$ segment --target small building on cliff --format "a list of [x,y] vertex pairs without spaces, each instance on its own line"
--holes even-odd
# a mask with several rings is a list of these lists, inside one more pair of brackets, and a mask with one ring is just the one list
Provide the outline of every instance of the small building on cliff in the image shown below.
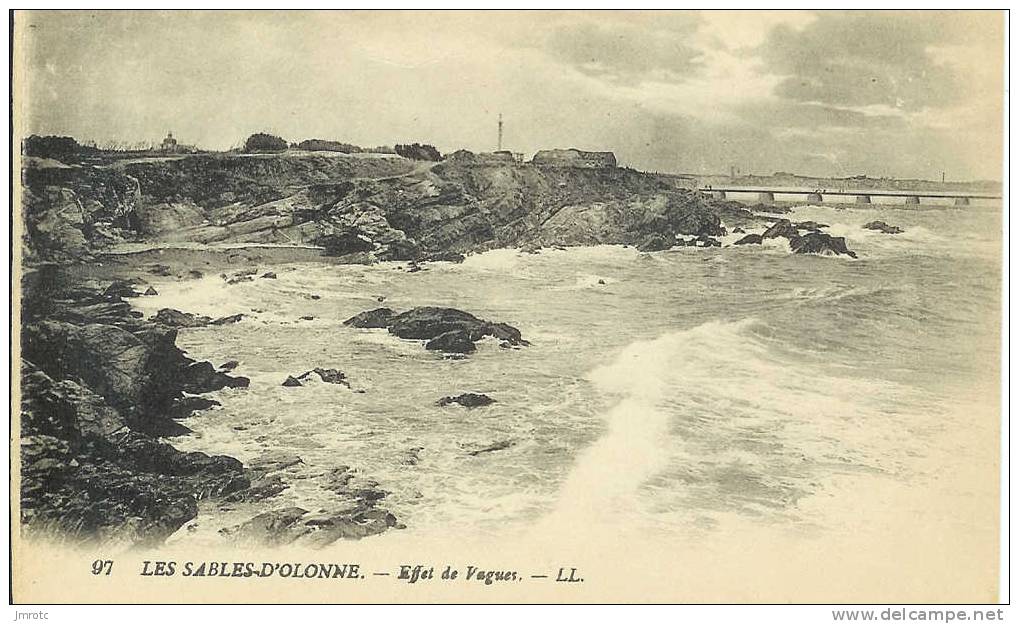
[[198,152],[197,147],[190,145],[180,144],[172,134],[172,132],[168,132],[168,135],[164,138],[159,146],[158,151],[166,153],[172,153],[176,154],[181,153],[185,154]]
[[479,166],[509,164],[513,164],[522,161],[522,155],[516,154],[509,151],[484,152],[476,153],[466,150],[461,149],[449,154],[445,158],[446,161],[452,162],[463,165],[474,166]]
[[538,151],[530,161],[537,166],[552,167],[597,168],[615,168],[617,164],[613,152],[591,152],[570,148],[568,149],[555,149]]

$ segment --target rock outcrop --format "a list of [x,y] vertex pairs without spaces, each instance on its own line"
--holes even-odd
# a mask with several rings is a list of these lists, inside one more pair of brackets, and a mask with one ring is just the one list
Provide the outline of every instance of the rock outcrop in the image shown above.
[[876,220],[867,223],[861,227],[865,229],[879,231],[886,234],[898,234],[903,232],[904,230],[897,226],[892,226],[880,220]]
[[440,399],[437,403],[438,407],[447,406],[455,403],[467,408],[483,407],[491,404],[496,401],[484,394],[474,393],[464,393],[456,396],[447,396]]
[[[86,259],[121,240],[166,242],[315,244],[351,263],[381,260],[458,260],[465,253],[503,247],[609,244],[641,245],[645,241],[674,240],[676,236],[722,236],[721,218],[738,225],[755,218],[752,212],[734,202],[717,202],[677,187],[671,179],[623,168],[548,167],[521,163],[462,164],[453,159],[440,163],[417,163],[400,158],[347,158],[305,153],[251,158],[232,155],[197,154],[171,160],[155,160],[43,170],[30,163],[25,173],[27,241],[31,257],[51,261]],[[250,281],[248,275],[227,278],[233,284]]]
[[360,313],[346,320],[344,324],[360,328],[388,328],[390,333],[403,339],[425,340],[427,349],[453,353],[466,354],[476,350],[475,343],[485,337],[492,337],[513,346],[526,346],[530,343],[523,339],[519,330],[505,323],[486,321],[466,312],[457,309],[425,306],[414,308],[398,315],[388,308],[381,308]]
[[853,258],[857,257],[856,253],[848,249],[844,237],[835,237],[822,232],[811,232],[803,236],[790,240],[790,248],[794,253],[803,254],[834,255],[846,255]]
[[26,274],[21,378],[22,518],[26,532],[56,532],[66,537],[134,544],[157,544],[197,514],[198,499],[224,496],[250,486],[239,461],[228,457],[178,451],[155,437],[188,431],[173,420],[216,403],[182,394],[185,390],[199,394],[224,385],[242,385],[243,381],[212,370],[212,364],[193,362],[174,345],[177,330],[136,318],[118,293],[60,283],[48,269]]

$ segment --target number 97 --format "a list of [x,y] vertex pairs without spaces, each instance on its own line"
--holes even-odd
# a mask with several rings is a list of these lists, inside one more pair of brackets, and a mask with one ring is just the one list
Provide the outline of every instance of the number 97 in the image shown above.
[[92,562],[92,574],[95,575],[102,575],[100,574],[110,575],[112,570],[113,560],[96,560]]

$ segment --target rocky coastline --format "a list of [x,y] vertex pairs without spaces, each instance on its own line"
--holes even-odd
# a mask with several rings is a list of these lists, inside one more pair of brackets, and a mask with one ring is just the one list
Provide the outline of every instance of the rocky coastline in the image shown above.
[[[106,283],[81,279],[49,264],[26,271],[22,292],[20,460],[22,528],[26,536],[137,547],[156,547],[198,515],[200,501],[224,504],[267,501],[287,488],[279,472],[301,458],[262,457],[245,464],[232,457],[180,451],[161,438],[190,433],[182,422],[193,413],[220,404],[203,394],[228,387],[242,393],[251,381],[228,373],[230,367],[189,359],[175,344],[178,329],[172,322],[188,315],[164,311],[147,320],[125,300],[140,295],[129,281]],[[375,483],[343,470],[335,475],[336,509],[315,514],[288,512],[287,539],[317,545],[379,533],[399,525],[394,516],[379,505],[387,493]],[[222,534],[234,540],[280,543],[280,521],[265,522],[280,510],[268,510]],[[315,370],[324,380],[343,381],[340,371]]]
[[[746,246],[784,237],[793,253],[857,256],[841,238],[824,233],[825,224],[785,220],[779,207],[710,199],[667,178],[625,169],[546,169],[520,164],[465,167],[452,162],[421,164],[402,159],[354,160],[308,156],[249,159],[218,155],[201,155],[166,161],[100,165],[44,166],[31,162],[24,173],[24,213],[21,356],[21,514],[26,533],[147,546],[160,543],[198,516],[200,502],[221,505],[268,501],[288,487],[281,471],[301,458],[264,457],[245,464],[232,457],[180,452],[163,438],[188,434],[187,416],[219,404],[204,394],[214,391],[244,392],[250,380],[233,374],[233,365],[191,360],[175,344],[178,329],[243,322],[242,314],[215,319],[168,308],[147,319],[131,307],[130,298],[157,294],[154,288],[122,266],[138,267],[138,259],[108,254],[111,246],[129,242],[155,245],[192,244],[199,249],[155,253],[144,270],[157,276],[191,279],[221,271],[225,285],[277,277],[254,269],[264,257],[288,253],[335,263],[406,262],[406,272],[425,271],[427,261],[462,261],[465,254],[512,246],[534,253],[544,247],[620,244],[651,252],[680,246],[717,247],[729,232],[745,234],[733,245]],[[372,481],[342,469],[335,474],[336,510],[262,509],[247,522],[221,531],[229,540],[319,544],[376,534],[403,525],[384,507],[385,491]],[[419,307],[400,312],[385,308],[364,311],[345,322],[356,329],[383,329],[446,357],[468,357],[486,337],[511,350],[529,345],[516,328],[451,308]],[[297,388],[313,381],[351,386],[342,370],[313,368],[282,380],[282,385]],[[212,244],[279,244],[275,249],[215,249],[197,267],[180,260]],[[474,409],[493,402],[488,396],[467,393],[440,399],[440,404]],[[508,441],[471,450],[478,455],[508,448]],[[866,227],[890,234],[902,230],[876,221]]]

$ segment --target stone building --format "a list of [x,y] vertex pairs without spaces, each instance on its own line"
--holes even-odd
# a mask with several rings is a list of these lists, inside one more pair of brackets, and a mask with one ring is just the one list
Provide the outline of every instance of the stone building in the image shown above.
[[172,132],[168,132],[168,135],[163,140],[160,146],[160,151],[167,152],[177,152],[179,148],[177,140],[173,137]]
[[449,154],[445,158],[446,161],[452,162],[463,165],[474,166],[509,164],[513,164],[522,160],[522,155],[521,157],[509,151],[484,152],[476,153],[466,150],[461,149]]
[[601,168],[613,168],[617,166],[615,155],[611,152],[592,152],[584,151],[573,148],[563,149],[541,150],[536,153],[531,162],[536,165],[550,167]]

